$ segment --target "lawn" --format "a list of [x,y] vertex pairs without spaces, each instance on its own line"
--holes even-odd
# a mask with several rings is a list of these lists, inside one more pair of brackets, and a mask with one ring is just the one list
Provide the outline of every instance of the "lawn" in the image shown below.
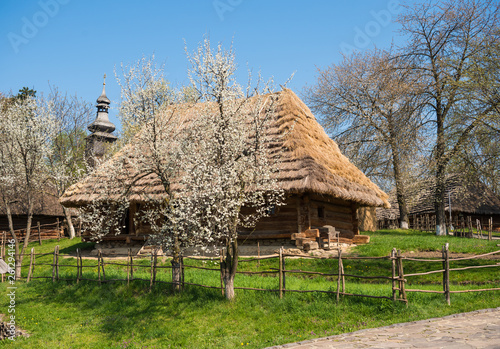
[[[451,295],[451,306],[446,305],[441,294],[409,293],[409,305],[388,300],[353,297],[344,297],[337,304],[335,295],[323,293],[286,293],[282,300],[277,293],[239,290],[233,303],[226,301],[218,290],[187,286],[181,294],[173,294],[167,284],[157,284],[149,293],[149,282],[136,280],[128,285],[124,282],[99,283],[95,282],[56,282],[40,279],[27,283],[23,281],[16,282],[16,324],[30,333],[30,338],[20,338],[14,343],[7,341],[0,342],[0,346],[26,348],[233,348],[238,347],[258,348],[374,327],[500,306],[500,292],[487,292]],[[495,242],[446,237],[436,237],[431,234],[412,231],[380,231],[371,234],[371,244],[357,247],[352,253],[359,256],[388,255],[393,246],[405,252],[429,250],[440,250],[443,243],[449,242],[451,252],[482,253],[498,250]],[[452,289],[496,287],[500,284],[497,267],[452,274]],[[313,277],[292,273],[287,279],[287,288],[335,290],[336,277]],[[390,262],[385,260],[344,260],[345,268],[364,275],[389,275]],[[385,281],[362,282],[347,278],[346,285],[347,292],[390,296],[390,285]],[[289,259],[287,263],[287,270],[296,269],[332,272],[338,260]],[[239,274],[236,278],[236,286],[276,289],[278,285],[277,278],[258,274],[252,276]],[[37,253],[51,252],[58,243],[63,254],[88,246],[76,240],[46,241],[42,247],[34,244]],[[186,268],[186,281],[218,286],[218,273]],[[417,285],[421,288],[439,289],[439,275],[408,279],[410,284]],[[264,260],[257,267],[256,262],[240,262],[240,270],[271,270],[277,267],[277,260]],[[134,275],[149,279],[149,270],[138,265],[148,266],[150,260],[146,259],[137,265]],[[428,264],[406,261],[405,272],[427,270]],[[124,277],[123,267],[107,266],[106,277]],[[51,267],[38,265],[34,275],[51,275]],[[185,263],[218,268],[217,262],[190,261]],[[6,314],[8,308],[7,297],[0,297],[0,313]],[[72,268],[61,268],[61,277],[75,275]],[[159,280],[169,281],[168,269],[158,275]],[[38,257],[36,262],[51,261],[53,256]],[[7,294],[7,283],[0,284],[0,293]],[[92,268],[86,268],[86,273],[96,275]],[[496,263],[496,261],[482,260],[476,263]],[[69,258],[64,263],[75,264],[74,259]],[[86,260],[85,265],[96,264],[91,260]],[[165,266],[169,261],[161,261]]]

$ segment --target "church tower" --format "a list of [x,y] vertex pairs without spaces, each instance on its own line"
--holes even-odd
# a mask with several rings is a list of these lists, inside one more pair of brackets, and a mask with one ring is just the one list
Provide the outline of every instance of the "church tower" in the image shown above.
[[115,130],[115,125],[109,121],[108,112],[110,101],[107,97],[105,91],[105,81],[106,75],[104,75],[103,89],[101,94],[97,100],[97,116],[93,123],[88,126],[88,130],[92,133],[86,137],[86,144],[85,155],[87,163],[90,167],[95,167],[100,159],[104,156],[108,145],[116,141],[117,137],[111,133]]

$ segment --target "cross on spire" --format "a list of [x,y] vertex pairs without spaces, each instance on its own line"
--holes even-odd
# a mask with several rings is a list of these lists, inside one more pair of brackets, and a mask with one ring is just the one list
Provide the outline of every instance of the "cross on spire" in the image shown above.
[[105,83],[106,75],[107,74],[104,74],[104,78],[103,76],[104,80],[103,85],[107,84]]

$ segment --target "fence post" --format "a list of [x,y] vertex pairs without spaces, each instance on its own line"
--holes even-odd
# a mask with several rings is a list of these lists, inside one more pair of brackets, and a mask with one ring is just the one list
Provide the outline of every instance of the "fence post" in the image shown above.
[[345,293],[345,273],[343,265],[343,261],[341,259],[341,264],[342,280],[342,293]]
[[391,252],[392,273],[392,295],[393,301],[396,301],[397,300],[396,291],[396,248],[393,248],[393,249]]
[[221,293],[223,297],[225,292],[224,293],[223,276],[223,251],[221,248],[220,253],[220,275]]
[[131,250],[132,249],[128,248],[127,265],[127,286],[129,286],[130,278],[130,264],[131,254]]
[[101,283],[101,268],[100,270],[101,264],[100,262],[101,258],[101,251],[99,248],[98,253],[97,265],[98,269],[98,279],[100,285]]
[[404,303],[408,304],[407,297],[406,297],[404,273],[403,261],[403,257],[401,254],[401,250],[397,251],[398,262],[398,266],[399,286],[399,292],[400,300],[406,302]]
[[56,255],[56,280],[59,281],[59,245],[57,245],[56,248],[57,252]]
[[[286,292],[286,258],[284,252],[282,255],[282,269],[283,283],[282,281],[283,287],[283,294],[287,293]],[[283,249],[283,245],[282,248],[283,252],[284,251]]]
[[77,285],[79,282],[79,268],[80,270],[79,265],[79,250],[77,247],[76,252],[76,281]]
[[444,259],[443,264],[443,270],[444,268],[443,277],[443,288],[447,304],[450,305],[450,293],[449,272],[449,243],[446,243],[443,247],[442,251],[443,259]]
[[56,256],[57,246],[55,246],[53,255],[53,259],[52,268],[53,266],[52,275],[52,282],[55,282],[55,277],[56,261]]
[[282,283],[283,279],[282,266],[282,248],[280,248],[279,253],[279,296],[281,300],[283,293]]
[[153,273],[153,277],[152,284],[154,285],[156,281],[157,265],[157,255],[158,251],[156,248],[154,251],[154,258]]
[[149,292],[151,292],[153,284],[154,264],[154,249],[151,255],[150,262],[150,283]]
[[39,243],[40,247],[42,245],[41,232],[40,222],[39,221],[37,222],[38,236]]
[[130,259],[130,279],[132,280],[134,279],[133,274],[133,255],[131,252]]
[[185,276],[184,259],[182,255],[180,256],[180,260],[181,266],[180,264],[181,270],[181,290],[184,291],[185,285]]
[[81,250],[78,250],[78,256],[80,264],[80,278],[83,279],[83,263],[81,254]]
[[31,248],[30,257],[30,264],[28,273],[27,282],[27,284],[30,280],[32,275],[33,266],[34,252],[34,248]]
[[473,237],[473,232],[472,221],[471,216],[467,216],[467,224],[469,231],[468,236],[469,238],[473,238],[474,236]]
[[341,255],[342,251],[339,244],[338,251],[338,271],[337,290],[337,303],[339,302],[340,298],[340,286],[341,282],[342,272],[343,267],[342,266]]
[[493,221],[492,217],[490,217],[488,222],[489,224],[488,223],[489,228],[488,229],[488,240],[491,241],[492,241],[492,235],[493,225]]
[[100,261],[101,259],[102,276],[102,281],[104,282],[106,281],[105,272],[105,264],[103,258],[102,253],[101,251],[101,256]]
[[[6,231],[2,232],[2,244],[0,250],[0,258],[2,258],[2,260],[5,260],[5,251],[6,235]],[[2,273],[1,276],[1,281],[3,284],[4,280],[4,275],[6,275]]]

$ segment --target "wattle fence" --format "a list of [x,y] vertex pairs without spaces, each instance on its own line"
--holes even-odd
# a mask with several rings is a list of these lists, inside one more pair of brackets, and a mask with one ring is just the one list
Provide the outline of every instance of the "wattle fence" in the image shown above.
[[[450,305],[450,294],[493,291],[499,291],[500,287],[460,289],[452,289],[450,285],[450,273],[463,272],[467,270],[487,268],[499,268],[500,264],[495,260],[488,264],[471,265],[454,268],[450,268],[450,263],[487,257],[499,254],[500,250],[480,255],[464,258],[450,258],[448,243],[441,250],[441,258],[430,259],[412,258],[403,255],[394,248],[389,256],[379,257],[351,257],[342,255],[342,250],[338,250],[338,257],[329,257],[299,256],[285,253],[282,247],[277,255],[252,258],[240,258],[239,264],[256,262],[255,271],[238,271],[237,275],[249,275],[261,277],[257,281],[266,279],[269,286],[269,277],[273,277],[272,287],[235,287],[235,289],[269,292],[277,293],[281,299],[288,293],[308,293],[313,292],[331,294],[338,302],[343,297],[363,297],[384,299],[408,303],[407,293],[414,292],[443,294],[446,302]],[[160,272],[165,269],[172,269],[172,266],[159,263],[159,259],[166,259],[155,252],[146,257],[132,256],[130,249],[127,257],[121,258],[105,258],[99,249],[96,257],[83,257],[80,249],[71,255],[60,255],[59,246],[56,246],[53,253],[36,254],[34,248],[27,254],[22,268],[25,274],[28,267],[26,282],[30,282],[35,279],[50,279],[54,282],[61,281],[78,282],[83,281],[103,283],[114,282],[123,282],[128,284],[139,281],[148,284],[150,290],[157,284],[173,284],[169,274]],[[183,257],[181,261],[181,277],[179,289],[190,286],[218,289],[224,294],[220,258]],[[361,269],[346,272],[345,261],[377,260],[387,264],[387,275],[368,275]],[[310,279],[321,277],[328,281],[331,286],[327,289],[295,289],[287,283],[298,275]],[[287,264],[299,258],[306,259],[321,259],[332,272],[321,272],[287,268]],[[427,276],[436,273],[439,277],[442,290],[408,288],[408,278]],[[346,279],[357,280],[359,284],[378,282],[383,289],[381,294],[365,294],[348,290],[347,286],[352,287],[353,283],[346,283]],[[410,262],[439,264],[437,269],[416,273],[405,273],[405,265]],[[210,277],[211,285],[195,280],[186,279],[186,272],[190,269],[196,269],[208,273],[213,273]],[[264,270],[258,270],[264,260],[267,266]],[[496,286],[494,280],[487,283]],[[158,273],[163,277],[158,279]],[[235,282],[239,281],[237,276]]]

